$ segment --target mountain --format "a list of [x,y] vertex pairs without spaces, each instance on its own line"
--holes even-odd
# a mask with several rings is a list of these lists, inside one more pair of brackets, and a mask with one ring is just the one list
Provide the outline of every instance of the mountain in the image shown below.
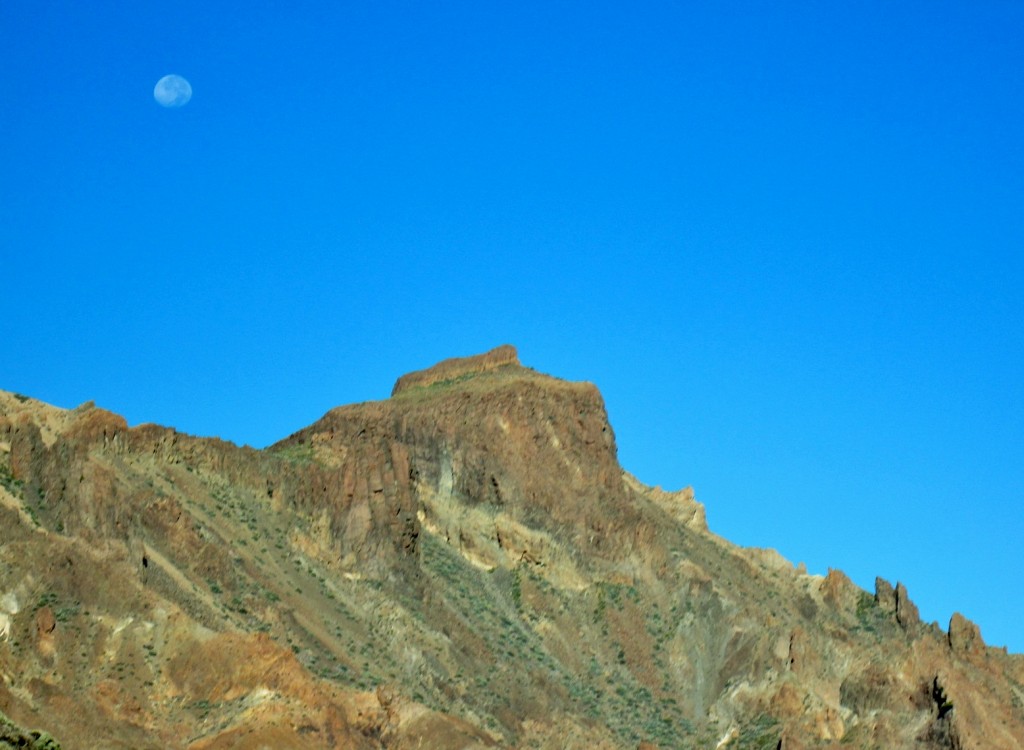
[[9,719],[0,746],[84,748],[255,750],[262,748],[819,748],[1024,748],[1024,656],[985,646],[977,626],[956,614],[946,630],[921,621],[904,585],[877,580],[874,593],[861,590],[838,570],[811,576],[771,550],[740,548],[712,533],[691,490],[669,492],[644,485],[621,468],[601,395],[592,384],[562,381],[522,366],[512,346],[450,361],[399,378],[390,399],[334,408],[314,424],[261,451],[150,424],[135,427],[91,403],[65,411],[22,395],[0,392],[0,709]]

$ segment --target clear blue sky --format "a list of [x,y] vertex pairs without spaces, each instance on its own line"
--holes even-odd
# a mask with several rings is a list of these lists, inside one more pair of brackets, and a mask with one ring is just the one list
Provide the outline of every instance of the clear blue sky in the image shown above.
[[[0,5],[0,385],[69,408],[89,399],[126,417],[263,447],[339,404],[386,397],[396,376],[440,359],[514,342],[525,364],[565,378],[593,380],[604,392],[625,467],[650,484],[694,486],[715,531],[742,544],[774,547],[818,573],[837,566],[870,590],[876,574],[905,582],[925,617],[945,624],[955,609],[978,621],[988,642],[1024,652],[1024,44],[1024,5],[1018,2],[706,3],[489,2],[5,2]],[[194,98],[181,109],[162,109],[151,96],[157,79],[172,72],[190,80]]]

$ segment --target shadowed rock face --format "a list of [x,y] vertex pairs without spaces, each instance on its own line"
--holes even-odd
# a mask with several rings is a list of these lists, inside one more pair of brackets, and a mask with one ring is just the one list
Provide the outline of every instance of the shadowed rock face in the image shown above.
[[88,404],[68,412],[0,391],[0,608],[11,633],[0,641],[0,708],[21,725],[44,727],[67,747],[193,748],[443,748],[830,747],[1021,748],[1024,734],[1024,664],[1021,657],[986,647],[976,626],[957,614],[946,633],[921,623],[905,586],[878,579],[873,597],[835,569],[826,577],[807,575],[770,550],[740,549],[710,533],[692,492],[647,487],[618,466],[615,441],[600,394],[592,384],[561,381],[523,367],[507,345],[482,355],[450,360],[399,379],[389,400],[334,408],[312,425],[261,452],[148,424],[130,429],[122,418]]
[[0,713],[0,750],[5,750],[17,748],[23,748],[27,750],[61,750],[60,744],[44,732],[36,731],[27,731],[17,726]]

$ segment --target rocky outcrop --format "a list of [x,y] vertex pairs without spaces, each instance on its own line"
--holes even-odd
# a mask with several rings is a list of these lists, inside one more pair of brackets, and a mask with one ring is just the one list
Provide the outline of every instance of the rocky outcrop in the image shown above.
[[271,747],[434,748],[839,747],[1022,748],[1024,660],[985,647],[975,624],[955,615],[947,634],[923,625],[904,585],[877,579],[874,598],[837,569],[818,577],[771,550],[742,549],[712,534],[691,488],[670,492],[645,485],[619,467],[615,440],[600,393],[592,384],[561,381],[521,366],[512,347],[450,361],[398,379],[392,399],[334,408],[313,424],[262,452],[153,425],[133,426],[90,403],[68,412],[0,392],[0,580],[22,606],[6,607],[9,640],[0,639],[0,707],[28,723],[53,729],[69,747],[88,747],[99,736],[122,748],[194,750]]
[[948,629],[948,640],[949,646],[954,653],[970,656],[984,653],[985,645],[978,626],[958,612],[952,615]]
[[921,625],[920,615],[917,607],[910,599],[906,587],[902,583],[898,583],[896,589],[896,615],[897,621],[905,630],[913,632]]
[[216,473],[232,485],[264,493],[270,500],[312,518],[322,519],[327,528],[325,553],[361,565],[376,576],[409,575],[419,529],[408,466],[402,447],[368,439],[357,441],[338,465],[326,465],[306,454],[262,452],[214,439],[196,438],[150,424],[130,429],[122,417],[88,405],[69,414],[67,428],[48,445],[38,427],[25,413],[12,419],[0,417],[0,437],[10,445],[9,465],[33,509],[53,525],[70,533],[121,539],[136,545],[137,528],[156,525],[166,534],[181,514],[174,500],[156,498],[154,492],[130,484],[122,473],[140,460],[152,460],[167,466],[187,466],[192,470]]
[[820,586],[820,591],[824,600],[837,609],[848,612],[854,612],[861,598],[862,592],[845,573],[837,569],[829,568],[826,576]]
[[392,397],[410,389],[460,381],[476,375],[504,367],[519,367],[520,363],[515,347],[506,344],[479,355],[448,359],[426,369],[409,373],[400,377],[393,387]]
[[[316,423],[272,447],[277,453],[312,451],[345,473],[347,491],[401,499],[398,504],[405,508],[410,491],[418,508],[436,523],[451,525],[443,516],[451,503],[547,530],[597,552],[615,555],[635,546],[652,532],[630,504],[617,458],[614,436],[599,391],[589,383],[571,383],[538,374],[517,364],[514,348],[502,347],[484,355],[449,361],[399,380],[396,399],[334,409]],[[474,378],[463,387],[446,388],[436,385],[466,376]],[[699,508],[690,501],[692,516]]]
[[896,592],[891,583],[880,577],[876,577],[875,582],[875,602],[882,611],[895,615],[897,607],[897,599]]
[[893,615],[901,627],[911,635],[915,634],[921,626],[921,622],[918,608],[910,599],[905,585],[898,581],[895,588],[887,581],[880,577],[876,577],[875,584],[875,602],[882,611]]

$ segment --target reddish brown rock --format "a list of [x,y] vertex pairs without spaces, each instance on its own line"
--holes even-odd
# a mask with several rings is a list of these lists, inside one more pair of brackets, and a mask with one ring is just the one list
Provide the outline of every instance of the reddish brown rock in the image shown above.
[[36,612],[36,626],[37,634],[42,637],[51,635],[56,627],[57,623],[52,609],[48,606],[43,606]]
[[951,616],[948,631],[948,643],[954,653],[970,655],[984,653],[985,645],[978,626],[958,612]]
[[424,387],[440,383],[451,382],[506,366],[520,366],[516,348],[506,344],[479,355],[447,359],[431,367],[401,376],[393,386],[392,397],[411,388]]
[[875,600],[878,606],[885,612],[895,614],[897,607],[897,600],[896,591],[888,581],[880,577],[876,577],[875,582]]
[[[0,706],[22,724],[51,728],[71,748],[107,745],[145,750],[206,750],[538,747],[553,750],[631,750],[637,747],[711,747],[726,733],[737,746],[1020,750],[1024,726],[1016,688],[1024,682],[1024,658],[985,648],[975,625],[955,616],[945,640],[922,628],[905,586],[876,582],[876,605],[838,570],[821,580],[769,553],[737,547],[709,532],[691,491],[663,493],[622,472],[601,394],[592,384],[564,382],[521,367],[512,348],[444,363],[400,379],[393,399],[338,408],[268,450],[258,451],[149,424],[130,429],[116,416],[90,405],[66,412],[0,392],[0,463],[7,488],[0,498],[0,573],[22,606],[10,641],[0,640]],[[21,648],[15,636],[33,632],[32,610],[38,648]]]
[[792,684],[784,683],[772,697],[770,705],[774,716],[786,719],[790,719],[801,716],[804,712],[804,700],[806,696]]
[[917,606],[910,599],[906,587],[901,583],[897,583],[896,592],[896,618],[900,625],[907,631],[914,631],[920,626],[921,622]]
[[834,607],[841,610],[852,611],[856,609],[862,590],[841,570],[829,568],[827,575],[820,585],[820,589],[823,599]]
[[[337,457],[350,502],[368,503],[367,517],[377,524],[396,515],[391,512],[378,514],[372,510],[382,503],[394,505],[401,520],[422,501],[416,496],[423,492],[439,501],[491,506],[518,520],[528,517],[556,532],[573,535],[590,548],[615,556],[642,545],[653,531],[632,503],[625,503],[624,475],[617,461],[615,440],[600,393],[592,384],[561,381],[519,366],[510,346],[480,356],[453,360],[400,380],[397,399],[336,408],[315,423],[271,448],[283,452],[314,445],[325,455]],[[417,527],[410,522],[402,549],[414,550]],[[465,373],[475,376],[454,386],[440,385]],[[424,383],[435,384],[429,388],[413,388]],[[393,540],[395,528],[384,535]]]

